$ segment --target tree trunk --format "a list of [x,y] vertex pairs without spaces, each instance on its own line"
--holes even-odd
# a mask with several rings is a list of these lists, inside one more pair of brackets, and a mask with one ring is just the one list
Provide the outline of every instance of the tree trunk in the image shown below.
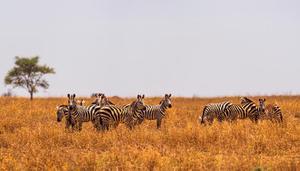
[[30,92],[30,100],[33,100],[33,92]]

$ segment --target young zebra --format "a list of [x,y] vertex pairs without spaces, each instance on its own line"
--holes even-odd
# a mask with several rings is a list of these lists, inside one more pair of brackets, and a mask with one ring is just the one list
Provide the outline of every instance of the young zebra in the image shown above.
[[[73,95],[68,94],[68,115],[69,121],[73,125],[74,123],[80,132],[81,128],[82,130],[82,123],[91,121],[94,122],[94,114],[98,111],[99,111],[102,106],[96,105],[98,104],[93,104],[89,106],[81,106],[76,103],[75,96],[77,95],[73,94]],[[98,97],[101,98],[102,96]]]
[[[254,102],[248,98],[246,97],[242,97],[240,103],[241,101],[241,105],[244,110],[244,111],[239,110],[236,114],[238,114],[237,118],[238,117],[240,119],[244,119],[248,117],[251,121],[257,123],[259,117],[259,113],[260,113],[258,108]],[[231,112],[236,112],[235,110],[231,109]]]
[[214,119],[217,118],[219,122],[222,122],[224,119],[229,118],[228,115],[227,109],[231,106],[232,106],[232,103],[228,102],[222,102],[220,103],[212,103],[205,105],[203,110],[202,115],[202,117],[200,113],[199,120],[201,124],[205,124],[206,120],[207,122],[208,120],[209,124],[212,124]]
[[276,121],[274,122],[282,123],[283,121],[283,116],[281,110],[279,106],[275,104],[268,104],[266,107],[265,104],[266,99],[259,99],[259,110],[261,111],[260,114],[260,118],[258,119],[267,120],[271,120],[272,122]]
[[165,94],[165,95],[161,101],[160,101],[159,105],[146,105],[146,109],[143,113],[143,120],[139,120],[139,125],[144,119],[151,120],[156,120],[157,125],[157,129],[159,129],[161,126],[162,119],[165,117],[165,113],[167,109],[172,107],[171,98],[171,94]]
[[142,113],[146,108],[144,104],[144,98],[145,96],[138,95],[136,100],[129,105],[127,105],[123,107],[119,107],[114,105],[110,105],[102,107],[95,115],[95,127],[99,130],[109,130],[109,127],[112,126],[115,128],[120,124],[118,123],[125,123],[128,128],[132,129],[133,127],[138,122],[136,121],[142,118]]

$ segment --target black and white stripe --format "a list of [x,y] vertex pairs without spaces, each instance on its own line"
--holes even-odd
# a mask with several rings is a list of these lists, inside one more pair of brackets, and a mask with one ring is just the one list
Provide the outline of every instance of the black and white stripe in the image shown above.
[[[146,109],[144,113],[143,111],[143,119],[152,120],[156,120],[157,124],[157,128],[158,130],[161,126],[162,119],[165,117],[165,113],[167,109],[172,107],[171,98],[171,94],[165,94],[164,98],[161,100],[159,105],[146,105]],[[142,121],[141,119],[140,124]]]
[[264,120],[264,119],[271,120],[273,122],[282,123],[283,121],[283,116],[281,110],[281,108],[276,104],[268,104],[266,107],[265,104],[266,99],[259,99],[259,108],[260,114],[259,119]]
[[205,105],[204,110],[203,108],[202,117],[200,114],[199,119],[200,123],[203,124],[206,122],[209,122],[209,124],[212,124],[214,119],[217,118],[219,122],[221,122],[225,119],[229,117],[227,111],[230,106],[232,106],[232,103],[228,102],[222,102],[220,103],[212,103]]
[[137,124],[138,120],[142,118],[142,113],[146,108],[144,104],[144,95],[142,96],[138,95],[136,100],[129,105],[127,105],[123,107],[119,107],[114,105],[110,105],[102,107],[95,115],[95,127],[99,130],[109,130],[109,127],[112,126],[115,128],[120,124],[118,123],[125,123],[127,127],[132,128],[133,128],[133,126]]
[[253,101],[246,97],[242,97],[240,103],[241,101],[241,107],[245,110],[239,112],[237,117],[240,119],[243,119],[248,118],[253,122],[257,122],[259,117],[259,110],[255,103]]
[[68,94],[68,104],[69,104],[68,108],[69,112],[68,111],[69,122],[73,122],[75,123],[71,123],[76,125],[79,131],[82,129],[82,123],[91,121],[94,122],[94,116],[97,111],[99,111],[102,106],[96,105],[98,104],[94,104],[87,106],[83,106],[77,105],[76,101],[75,100],[75,94],[72,95]]

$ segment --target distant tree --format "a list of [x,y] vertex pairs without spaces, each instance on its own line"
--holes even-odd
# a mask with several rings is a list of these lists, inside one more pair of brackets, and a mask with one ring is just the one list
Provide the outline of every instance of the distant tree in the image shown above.
[[9,89],[1,95],[4,97],[12,97],[13,95],[13,93],[11,89]]
[[44,88],[45,89],[49,88],[49,83],[44,79],[42,77],[47,74],[53,74],[55,73],[54,69],[49,67],[45,65],[40,65],[38,64],[39,60],[39,57],[37,56],[29,58],[23,57],[17,57],[19,56],[15,57],[15,65],[7,74],[4,81],[6,85],[12,85],[14,88],[19,87],[25,88],[29,93],[30,95],[30,100],[34,99],[33,98],[33,94],[37,92],[38,92],[38,87]]

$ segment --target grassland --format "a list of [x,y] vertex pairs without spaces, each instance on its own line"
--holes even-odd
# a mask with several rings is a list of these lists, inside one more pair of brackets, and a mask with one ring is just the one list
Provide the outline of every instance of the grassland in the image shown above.
[[[224,123],[220,124],[216,122],[211,126],[200,126],[197,119],[204,105],[208,103],[229,100],[238,103],[239,97],[202,99],[198,98],[173,98],[173,108],[169,110],[160,130],[155,130],[156,122],[147,121],[132,131],[121,125],[116,129],[105,133],[96,132],[90,123],[84,123],[82,132],[71,133],[64,130],[64,122],[57,124],[55,107],[59,104],[66,104],[66,98],[46,98],[36,99],[31,102],[27,99],[21,98],[0,98],[0,170],[94,170],[110,169],[117,170],[154,170],[252,170],[258,168],[269,170],[300,170],[300,96],[287,97],[267,97],[268,102],[275,102],[281,106],[284,116],[284,123],[280,125],[266,121],[254,124],[247,120],[240,121],[235,124]],[[117,104],[126,104],[133,99],[110,98]],[[148,98],[144,101],[148,104],[157,104],[161,98]],[[92,99],[87,99],[88,104]],[[256,101],[259,97],[253,97]]]

